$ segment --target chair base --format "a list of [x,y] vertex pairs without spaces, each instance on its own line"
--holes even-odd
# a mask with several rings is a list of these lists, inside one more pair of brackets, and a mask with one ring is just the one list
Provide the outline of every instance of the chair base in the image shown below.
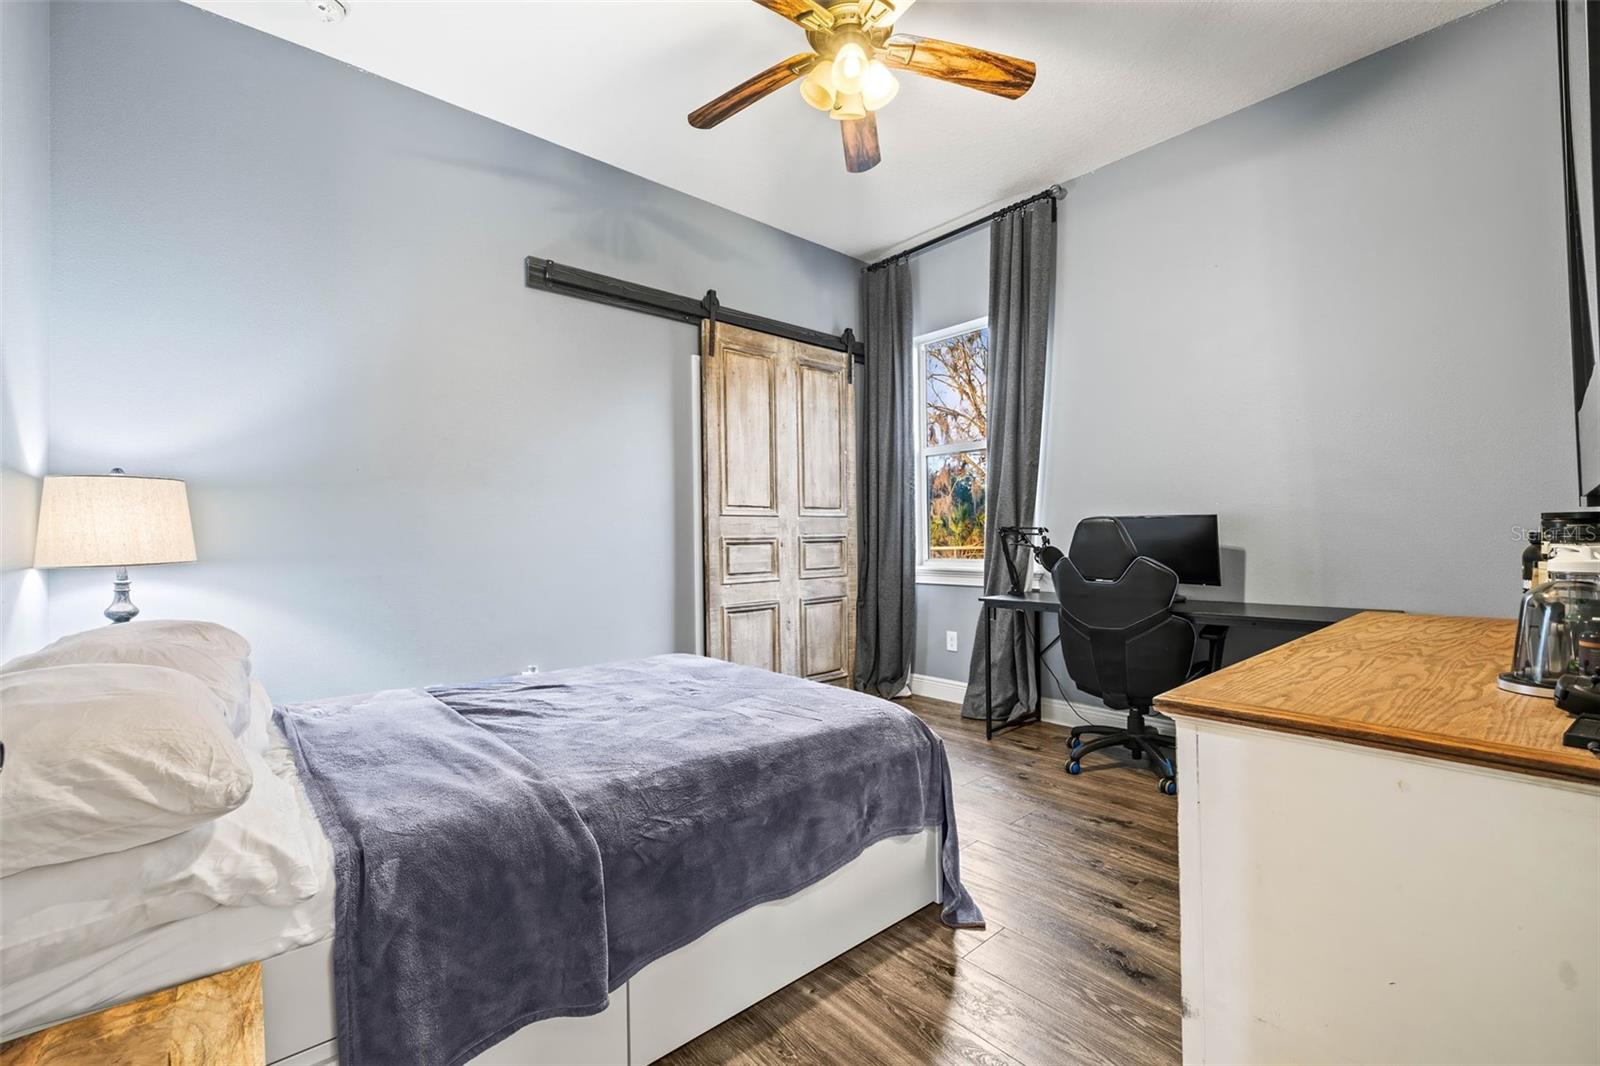
[[[1145,723],[1143,710],[1134,710],[1129,712],[1127,727],[1088,725],[1071,728],[1069,743],[1069,760],[1065,767],[1069,774],[1081,773],[1081,757],[1099,750],[1118,747],[1126,747],[1136,760],[1146,759],[1148,768],[1158,776],[1158,791],[1168,795],[1176,795],[1176,766],[1172,751],[1176,738],[1160,733]],[[1086,735],[1097,738],[1086,742],[1081,739]]]

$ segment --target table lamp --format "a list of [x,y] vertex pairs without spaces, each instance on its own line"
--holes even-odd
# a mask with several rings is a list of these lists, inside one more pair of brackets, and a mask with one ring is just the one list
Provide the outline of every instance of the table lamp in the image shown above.
[[185,482],[177,479],[129,476],[117,467],[108,475],[48,476],[43,482],[33,566],[41,568],[88,567],[116,567],[113,603],[103,612],[114,624],[129,621],[140,612],[131,600],[128,566],[196,561],[196,555]]

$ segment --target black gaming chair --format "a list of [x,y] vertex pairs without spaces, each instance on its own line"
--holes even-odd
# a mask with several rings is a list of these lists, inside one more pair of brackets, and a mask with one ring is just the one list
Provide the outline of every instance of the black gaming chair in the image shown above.
[[1126,530],[1115,518],[1095,517],[1079,522],[1067,555],[1055,563],[1051,572],[1061,609],[1061,643],[1068,674],[1080,689],[1101,699],[1109,708],[1128,711],[1127,727],[1089,725],[1071,729],[1068,773],[1080,773],[1082,757],[1096,750],[1124,746],[1138,759],[1148,758],[1148,766],[1159,775],[1159,791],[1176,794],[1176,770],[1171,751],[1173,740],[1145,724],[1154,697],[1179,685],[1205,668],[1192,666],[1197,633],[1191,623],[1170,611],[1179,586],[1175,571],[1149,557],[1140,556]]

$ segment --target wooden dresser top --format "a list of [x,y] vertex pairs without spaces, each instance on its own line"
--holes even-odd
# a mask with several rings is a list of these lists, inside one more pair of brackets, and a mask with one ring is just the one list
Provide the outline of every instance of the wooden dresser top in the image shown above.
[[1366,612],[1187,684],[1156,699],[1155,708],[1163,713],[1249,725],[1352,742],[1495,768],[1600,784],[1600,756],[1562,745],[1562,735],[1573,720],[1550,700],[1504,692],[1497,687],[1496,676],[1510,665],[1516,625],[1510,620]]

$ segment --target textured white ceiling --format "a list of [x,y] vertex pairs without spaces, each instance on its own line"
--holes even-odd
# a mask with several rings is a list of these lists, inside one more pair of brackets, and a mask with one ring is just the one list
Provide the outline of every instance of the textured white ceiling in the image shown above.
[[766,66],[807,48],[802,31],[747,0],[635,0],[568,2],[488,0],[348,0],[349,18],[329,25],[300,0],[188,0],[195,5],[840,251],[865,258],[899,247],[954,220],[1080,175],[1485,6],[1488,0],[1195,0],[1021,3],[921,1],[897,27],[908,32],[964,42],[1033,59],[1040,70],[1033,90],[1016,102],[903,74],[901,94],[878,117],[884,162],[864,175],[845,173],[836,123],[805,105],[791,85],[707,132],[686,123],[687,112]]

